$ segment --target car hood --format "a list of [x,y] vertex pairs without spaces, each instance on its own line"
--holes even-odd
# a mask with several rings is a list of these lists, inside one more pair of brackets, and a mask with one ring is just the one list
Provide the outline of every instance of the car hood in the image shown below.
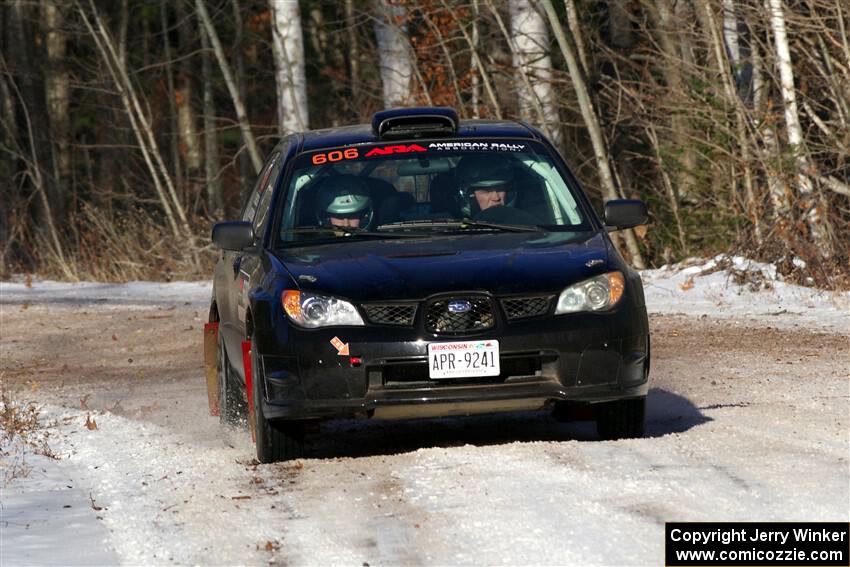
[[433,294],[457,291],[484,291],[499,295],[521,293],[556,292],[570,284],[605,271],[608,265],[607,240],[601,233],[506,233],[377,240],[359,240],[341,243],[315,245],[279,250],[276,254],[302,290],[320,292],[360,301],[420,299]]

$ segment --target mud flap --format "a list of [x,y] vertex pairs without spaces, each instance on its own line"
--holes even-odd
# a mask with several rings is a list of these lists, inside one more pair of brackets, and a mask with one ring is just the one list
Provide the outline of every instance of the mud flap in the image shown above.
[[205,323],[204,330],[204,355],[205,377],[208,396],[208,400],[210,415],[217,417],[220,413],[218,374],[219,342],[218,340],[219,322]]
[[248,408],[248,422],[251,433],[252,442],[256,442],[255,415],[253,400],[253,379],[252,372],[251,345],[250,341],[242,341],[243,366],[245,378],[246,392],[246,396]]

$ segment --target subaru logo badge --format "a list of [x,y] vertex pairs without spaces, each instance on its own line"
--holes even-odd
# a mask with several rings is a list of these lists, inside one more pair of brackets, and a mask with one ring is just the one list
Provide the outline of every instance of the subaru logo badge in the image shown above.
[[453,300],[449,302],[447,308],[450,313],[456,314],[465,313],[471,310],[472,306],[468,300],[460,299],[462,300]]

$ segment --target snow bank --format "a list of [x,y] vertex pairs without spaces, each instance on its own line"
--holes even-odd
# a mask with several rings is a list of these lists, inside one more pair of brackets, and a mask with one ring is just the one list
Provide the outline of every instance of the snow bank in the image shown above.
[[701,316],[746,318],[779,327],[792,327],[797,326],[841,333],[850,333],[850,292],[831,292],[784,283],[775,266],[749,260],[741,257],[720,255],[707,261],[684,263],[653,270],[646,270],[641,273],[645,289],[647,306],[650,313]]
[[[775,266],[756,262],[740,257],[720,255],[707,261],[692,261],[641,272],[645,287],[647,306],[650,313],[745,318],[778,327],[806,327],[841,333],[850,333],[850,292],[831,292],[784,283]],[[29,286],[22,280],[0,283],[0,303],[18,303],[36,305],[62,305],[95,304],[145,307],[179,303],[200,307],[208,306],[212,282],[173,282],[169,283],[137,282],[110,284],[90,282],[70,283],[36,280]]]
[[208,306],[212,288],[211,281],[195,282],[172,282],[168,283],[146,282],[112,283],[85,282],[73,283],[59,282],[47,280],[34,280],[28,283],[21,281],[0,282],[0,303],[18,303],[54,305],[111,304],[124,307],[141,306],[164,306],[170,303],[182,303],[194,306]]

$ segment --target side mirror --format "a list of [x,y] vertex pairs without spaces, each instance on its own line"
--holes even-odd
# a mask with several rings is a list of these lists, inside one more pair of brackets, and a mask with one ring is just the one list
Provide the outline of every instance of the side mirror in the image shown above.
[[647,223],[648,217],[646,206],[642,201],[634,199],[608,200],[604,205],[604,223],[609,230],[615,230],[629,228]]
[[212,231],[212,241],[214,245],[221,249],[228,250],[240,251],[254,244],[254,236],[252,224],[246,221],[224,221],[214,224]]

